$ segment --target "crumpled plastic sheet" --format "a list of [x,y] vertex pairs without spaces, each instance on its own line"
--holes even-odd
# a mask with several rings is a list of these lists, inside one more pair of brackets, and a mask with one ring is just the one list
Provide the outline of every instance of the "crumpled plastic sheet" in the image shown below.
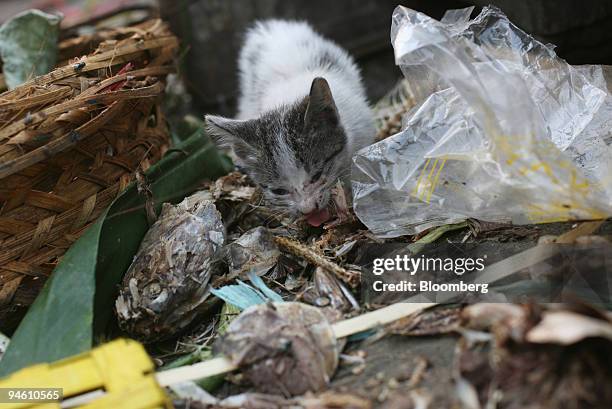
[[355,212],[361,221],[376,235],[386,237],[414,234],[431,227],[456,222],[471,217],[487,221],[509,221],[518,224],[601,218],[612,215],[612,139],[609,125],[612,106],[601,68],[596,66],[574,68],[555,55],[552,45],[543,44],[514,26],[500,10],[494,7],[485,7],[475,19],[468,20],[473,8],[448,11],[440,22],[413,10],[400,6],[394,10],[391,34],[396,61],[407,79],[423,77],[423,72],[430,72],[432,94],[403,117],[403,131],[358,152],[353,159],[352,185]]

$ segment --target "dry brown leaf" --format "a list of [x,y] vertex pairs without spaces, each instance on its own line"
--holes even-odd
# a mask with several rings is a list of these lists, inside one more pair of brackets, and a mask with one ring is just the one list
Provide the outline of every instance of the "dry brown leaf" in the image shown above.
[[612,341],[612,322],[598,319],[568,311],[548,311],[543,314],[542,320],[526,334],[526,340],[535,343],[550,343],[564,345],[570,345],[588,338],[599,337],[606,338]]

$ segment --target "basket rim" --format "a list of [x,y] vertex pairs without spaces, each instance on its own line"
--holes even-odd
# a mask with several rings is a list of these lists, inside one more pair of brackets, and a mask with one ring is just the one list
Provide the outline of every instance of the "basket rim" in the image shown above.
[[[152,66],[112,76],[89,88],[74,97],[36,112],[12,123],[0,130],[0,146],[14,135],[42,122],[48,117],[88,104],[107,103],[111,104],[82,126],[16,158],[6,161],[0,161],[0,180],[12,175],[49,157],[65,150],[92,134],[91,128],[95,128],[98,122],[106,123],[114,105],[125,100],[158,96],[164,91],[164,84],[160,82],[134,89],[102,91],[119,82],[134,78],[169,74],[176,71],[175,67],[169,64]],[[13,96],[32,86],[48,85],[60,80],[78,75],[82,73],[124,63],[134,59],[134,55],[153,49],[178,47],[178,39],[171,34],[160,37],[140,40],[133,44],[129,44],[104,52],[81,58],[75,63],[66,65],[55,69],[49,73],[32,79],[16,88],[0,94],[2,98]],[[33,101],[46,100],[52,92],[60,95],[68,91],[60,89],[33,96],[28,99],[18,98],[2,103],[3,108],[22,105]],[[161,20],[155,19],[151,29],[157,27]]]

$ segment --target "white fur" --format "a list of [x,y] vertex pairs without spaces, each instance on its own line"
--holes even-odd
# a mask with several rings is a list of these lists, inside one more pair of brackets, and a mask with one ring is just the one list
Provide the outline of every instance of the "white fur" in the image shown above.
[[[357,150],[373,142],[375,132],[372,113],[368,104],[358,69],[346,51],[318,34],[307,23],[290,21],[271,20],[258,23],[248,31],[239,60],[239,66],[241,89],[238,118],[243,119],[258,118],[262,113],[286,104],[292,104],[308,95],[313,79],[317,77],[324,77],[329,84],[343,126],[348,139],[348,149],[351,156]],[[339,66],[333,65],[313,66],[313,62],[326,53],[333,57]],[[252,55],[257,55],[256,64],[252,65]]]

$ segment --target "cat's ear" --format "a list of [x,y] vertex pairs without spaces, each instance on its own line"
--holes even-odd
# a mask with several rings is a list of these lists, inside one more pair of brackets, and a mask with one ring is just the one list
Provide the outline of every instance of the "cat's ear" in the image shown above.
[[246,134],[244,129],[247,121],[233,119],[212,115],[205,115],[205,127],[208,134],[219,147],[233,147],[233,146],[237,140],[242,140],[246,143]]
[[338,125],[339,119],[337,109],[328,83],[323,77],[318,77],[313,80],[308,99],[308,103],[304,119],[305,126],[308,127],[312,126],[314,127],[329,126],[334,127]]
[[245,160],[252,156],[255,149],[251,144],[251,140],[253,136],[252,124],[250,120],[238,120],[212,115],[205,115],[205,128],[208,134],[218,147],[223,148],[231,148],[237,156]]

